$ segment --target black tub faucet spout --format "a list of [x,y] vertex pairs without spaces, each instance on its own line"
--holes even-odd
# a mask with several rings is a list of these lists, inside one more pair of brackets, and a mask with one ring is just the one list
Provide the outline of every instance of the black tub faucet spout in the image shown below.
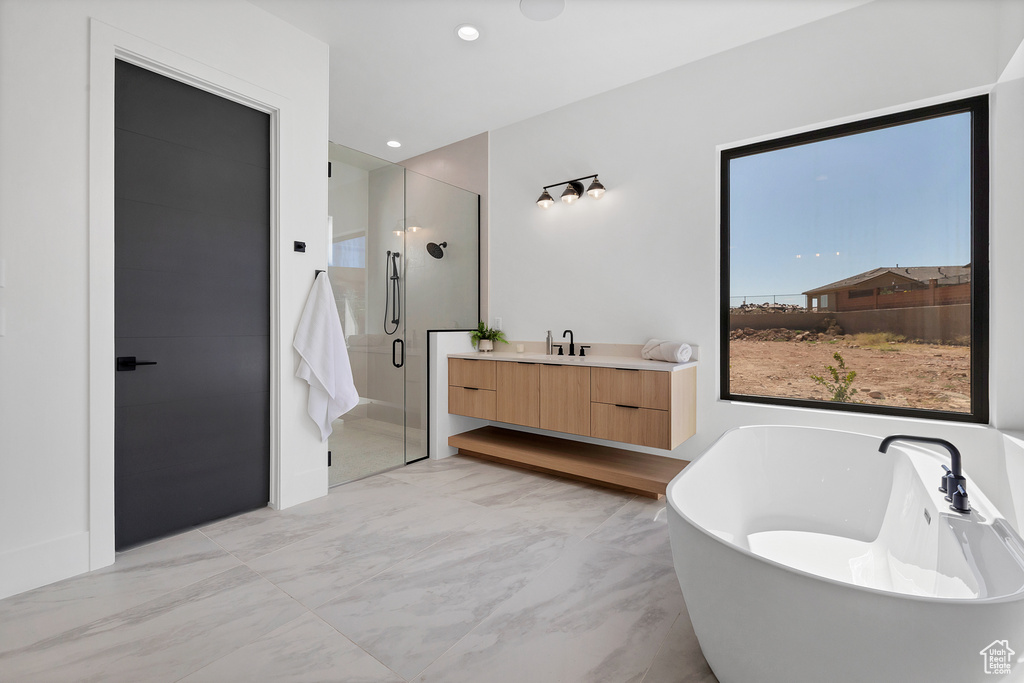
[[940,438],[906,435],[892,435],[883,439],[879,447],[879,452],[885,453],[893,441],[904,441],[925,443],[938,445],[943,447],[949,452],[951,459],[951,468],[942,467],[947,472],[942,478],[939,489],[942,493],[946,493],[945,499],[951,502],[951,509],[963,513],[970,513],[970,506],[966,490],[967,482],[962,472],[961,455],[957,447],[948,441]]

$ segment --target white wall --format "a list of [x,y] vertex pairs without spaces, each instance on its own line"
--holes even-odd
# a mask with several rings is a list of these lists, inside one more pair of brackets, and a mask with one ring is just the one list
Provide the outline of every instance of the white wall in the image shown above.
[[[274,474],[276,504],[285,507],[327,492],[326,451],[305,411],[306,386],[293,377],[295,358],[290,342],[315,270],[326,262],[325,240],[328,47],[242,0],[216,0],[196,3],[167,0],[0,0],[0,259],[6,265],[0,307],[7,326],[0,340],[0,597],[112,562],[112,529],[112,355],[101,341],[112,336],[112,276],[102,264],[112,264],[112,226],[98,220],[113,196],[101,190],[112,175],[112,148],[96,142],[113,136],[96,117],[112,110],[112,98],[90,99],[90,92],[110,93],[114,43],[122,40],[140,55],[275,106],[278,137],[277,258],[275,278],[278,331],[273,340],[278,377],[272,430],[281,465]],[[90,375],[92,358],[107,359],[106,371]],[[295,254],[290,247],[294,239],[307,241],[307,254]]]
[[[684,339],[704,349],[698,371],[698,434],[672,452],[675,457],[693,458],[726,429],[743,424],[811,424],[878,434],[918,432],[955,439],[965,453],[965,467],[999,503],[1011,495],[998,438],[986,427],[729,403],[718,400],[718,147],[990,90],[1024,37],[1024,21],[1018,3],[963,0],[939,3],[879,0],[833,17],[786,32],[491,132],[490,315],[503,317],[509,339],[541,340],[546,329],[573,329],[578,342],[642,343],[651,337]],[[1024,338],[1018,301],[1024,282],[1018,256],[1024,252],[1021,131],[1024,109],[1020,80],[1001,84],[993,98],[992,246],[993,322],[992,367],[993,424],[1007,430],[1024,426],[1019,396],[1024,377],[1019,341]],[[534,202],[545,184],[598,172],[608,192],[599,202],[584,198],[572,206],[540,210]],[[1024,497],[1024,482],[1014,482],[1020,496]]]

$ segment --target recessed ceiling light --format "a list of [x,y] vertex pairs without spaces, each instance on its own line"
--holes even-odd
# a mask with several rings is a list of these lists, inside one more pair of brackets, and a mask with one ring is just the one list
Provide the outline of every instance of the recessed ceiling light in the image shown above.
[[401,143],[395,140],[391,140],[386,143],[389,147],[396,148],[401,147]]
[[474,41],[480,37],[480,31],[475,26],[468,24],[463,24],[457,27],[457,33],[458,37],[465,41]]

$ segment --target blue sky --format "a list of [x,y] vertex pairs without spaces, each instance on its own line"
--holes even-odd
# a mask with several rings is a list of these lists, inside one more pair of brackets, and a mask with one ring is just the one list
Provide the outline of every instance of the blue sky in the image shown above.
[[[731,296],[798,293],[881,266],[911,266],[964,265],[970,261],[970,113],[963,113],[730,160]],[[802,303],[802,299],[789,297],[779,302]],[[755,296],[747,301],[761,303],[765,296]]]

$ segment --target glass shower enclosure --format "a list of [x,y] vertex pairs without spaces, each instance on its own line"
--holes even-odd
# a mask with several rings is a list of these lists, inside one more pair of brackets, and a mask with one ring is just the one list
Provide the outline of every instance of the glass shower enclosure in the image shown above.
[[331,452],[330,485],[336,485],[427,458],[428,406],[428,330],[475,329],[479,313],[479,195],[337,144],[329,143],[329,260],[327,268],[348,348],[359,404],[336,421],[328,444]]

